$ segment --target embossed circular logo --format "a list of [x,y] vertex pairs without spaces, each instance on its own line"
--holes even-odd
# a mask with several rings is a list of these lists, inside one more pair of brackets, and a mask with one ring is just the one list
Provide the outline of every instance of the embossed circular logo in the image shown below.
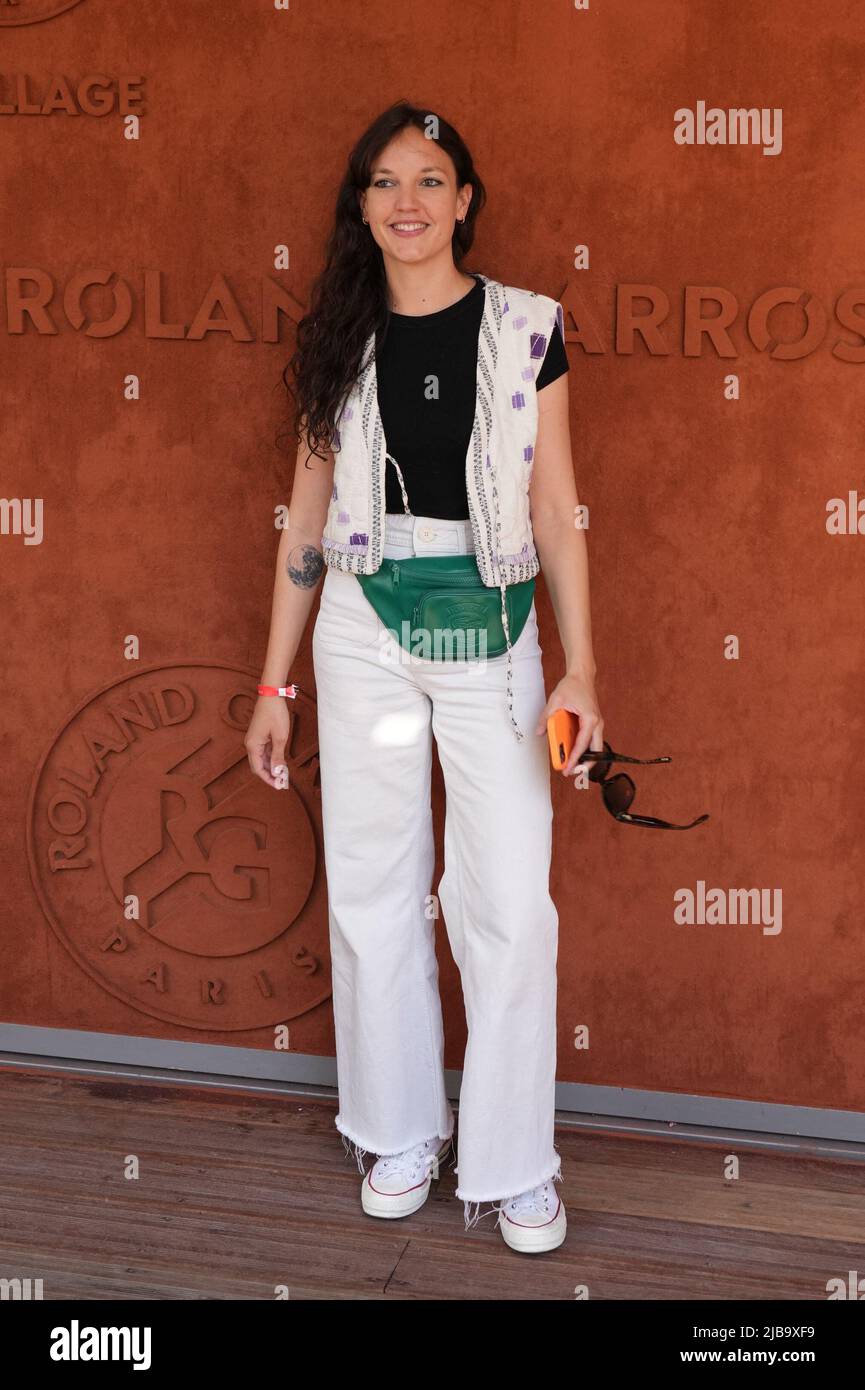
[[50,19],[78,5],[82,0],[6,0],[6,3],[0,4],[0,26],[22,26]]
[[107,990],[148,1015],[180,1025],[209,1030],[247,1030],[282,1022],[306,1012],[331,996],[326,883],[320,860],[320,800],[315,707],[301,692],[292,703],[287,790],[270,789],[250,771],[243,738],[255,702],[255,675],[205,661],[142,669],[89,698],[72,715],[42,759],[31,792],[27,826],[30,873],[41,904],[58,938],[79,964]]
[[481,601],[468,598],[462,598],[446,604],[444,610],[444,621],[441,627],[449,627],[455,630],[480,630],[485,628],[488,610]]

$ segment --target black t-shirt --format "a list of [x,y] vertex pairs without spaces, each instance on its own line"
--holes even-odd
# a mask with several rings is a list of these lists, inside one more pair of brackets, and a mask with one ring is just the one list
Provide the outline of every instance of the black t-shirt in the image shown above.
[[[484,283],[478,278],[475,286],[458,301],[435,313],[414,316],[391,313],[383,342],[379,339],[376,349],[378,400],[388,451],[399,462],[412,514],[464,520],[469,517],[465,475],[466,460],[475,413],[478,340],[485,295]],[[561,332],[555,325],[535,386],[541,390],[569,369]],[[405,512],[398,476],[392,462],[386,462],[386,512]],[[438,394],[431,397],[429,377],[437,380]]]

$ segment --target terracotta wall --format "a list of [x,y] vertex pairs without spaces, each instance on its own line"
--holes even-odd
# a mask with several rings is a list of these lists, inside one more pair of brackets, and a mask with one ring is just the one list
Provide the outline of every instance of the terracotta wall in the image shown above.
[[[602,811],[597,791],[556,784],[554,891],[560,912],[560,1079],[853,1109],[863,1107],[862,730],[862,387],[865,286],[861,149],[865,23],[857,3],[719,6],[706,0],[420,3],[272,0],[24,1],[1,7],[4,304],[2,320],[3,497],[25,502],[0,537],[4,622],[2,831],[4,942],[0,1016],[6,1021],[272,1048],[274,1023],[288,1021],[292,1050],[333,1055],[309,628],[293,674],[310,695],[299,702],[288,794],[273,794],[249,774],[241,740],[266,642],[279,506],[288,500],[294,457],[274,444],[286,407],[280,376],[320,253],[347,147],[378,110],[401,95],[442,109],[466,135],[489,193],[470,268],[559,297],[566,310],[576,482],[588,507],[596,650],[607,737],[628,754],[673,756],[670,766],[637,770],[637,809],[676,820],[710,811],[709,824],[682,834],[621,827]],[[761,143],[679,143],[676,111],[701,106],[766,112]],[[737,925],[676,921],[677,894],[761,889],[761,918]],[[460,1066],[465,1038],[460,985],[440,925],[449,1066]],[[538,600],[549,687],[563,668],[549,599],[541,583]],[[852,534],[832,534],[831,498],[852,511]],[[123,920],[126,893],[140,895],[142,921]],[[442,782],[436,767],[435,810],[441,844]]]

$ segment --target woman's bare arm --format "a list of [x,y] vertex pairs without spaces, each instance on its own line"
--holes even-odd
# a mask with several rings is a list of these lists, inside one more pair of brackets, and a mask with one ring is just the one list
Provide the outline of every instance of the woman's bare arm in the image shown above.
[[576,510],[579,502],[574,475],[570,437],[568,403],[568,376],[566,372],[538,393],[539,419],[530,492],[531,524],[545,582],[550,595],[565,655],[567,671],[594,678],[596,673],[591,630],[588,561],[585,531],[576,527]]
[[543,574],[553,607],[565,657],[566,673],[551,694],[537,724],[536,733],[544,734],[548,717],[558,708],[568,709],[580,717],[579,735],[563,771],[572,773],[580,756],[589,746],[598,752],[603,750],[603,722],[595,689],[596,665],[593,651],[590,606],[588,560],[585,530],[576,526],[578,498],[572,462],[568,405],[568,373],[564,374],[538,392],[539,418],[529,496],[532,531]]
[[[279,542],[274,583],[269,638],[260,683],[279,687],[288,685],[291,669],[308,620],[316,589],[324,569],[322,539],[333,482],[334,461],[331,451],[323,451],[324,457],[312,454],[302,429],[287,521]],[[285,750],[290,730],[290,716],[286,697],[259,696],[244,741],[251,770],[271,787],[279,789],[288,786]]]
[[332,490],[334,462],[332,452],[326,451],[324,459],[310,453],[304,433],[298,452],[287,522],[279,542],[273,593],[270,632],[261,680],[265,684],[285,686],[308,620],[318,583],[323,573],[322,537]]

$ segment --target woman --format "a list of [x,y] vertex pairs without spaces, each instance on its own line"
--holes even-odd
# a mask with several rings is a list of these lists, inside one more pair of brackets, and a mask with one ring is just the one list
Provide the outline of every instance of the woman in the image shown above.
[[[448,121],[401,101],[383,113],[356,143],[339,192],[327,257],[292,357],[299,445],[288,523],[281,537],[263,686],[285,687],[321,575],[327,568],[313,639],[340,1106],[335,1122],[362,1173],[365,1153],[379,1155],[361,1186],[364,1211],[388,1219],[420,1208],[452,1140],[455,1116],[445,1093],[442,1020],[434,939],[434,847],[429,797],[434,734],[446,786],[445,869],[437,892],[464,992],[468,1036],[459,1106],[458,1196],[469,1228],[489,1202],[508,1245],[531,1253],[554,1248],[564,1239],[567,1219],[555,1187],[562,1170],[554,1142],[557,913],[549,895],[552,814],[546,720],[559,707],[579,715],[579,737],[564,770],[571,773],[584,749],[604,747],[592,649],[586,550],[573,474],[561,308],[554,300],[461,269],[486,194],[464,142]],[[408,649],[382,621],[363,580],[394,560],[443,555],[474,555],[472,584],[500,588],[507,655],[446,660]],[[534,603],[512,643],[504,604],[508,585],[525,585],[542,567],[565,654],[566,673],[546,700]],[[279,786],[290,719],[284,697],[260,696],[245,741],[252,769],[270,786]]]

